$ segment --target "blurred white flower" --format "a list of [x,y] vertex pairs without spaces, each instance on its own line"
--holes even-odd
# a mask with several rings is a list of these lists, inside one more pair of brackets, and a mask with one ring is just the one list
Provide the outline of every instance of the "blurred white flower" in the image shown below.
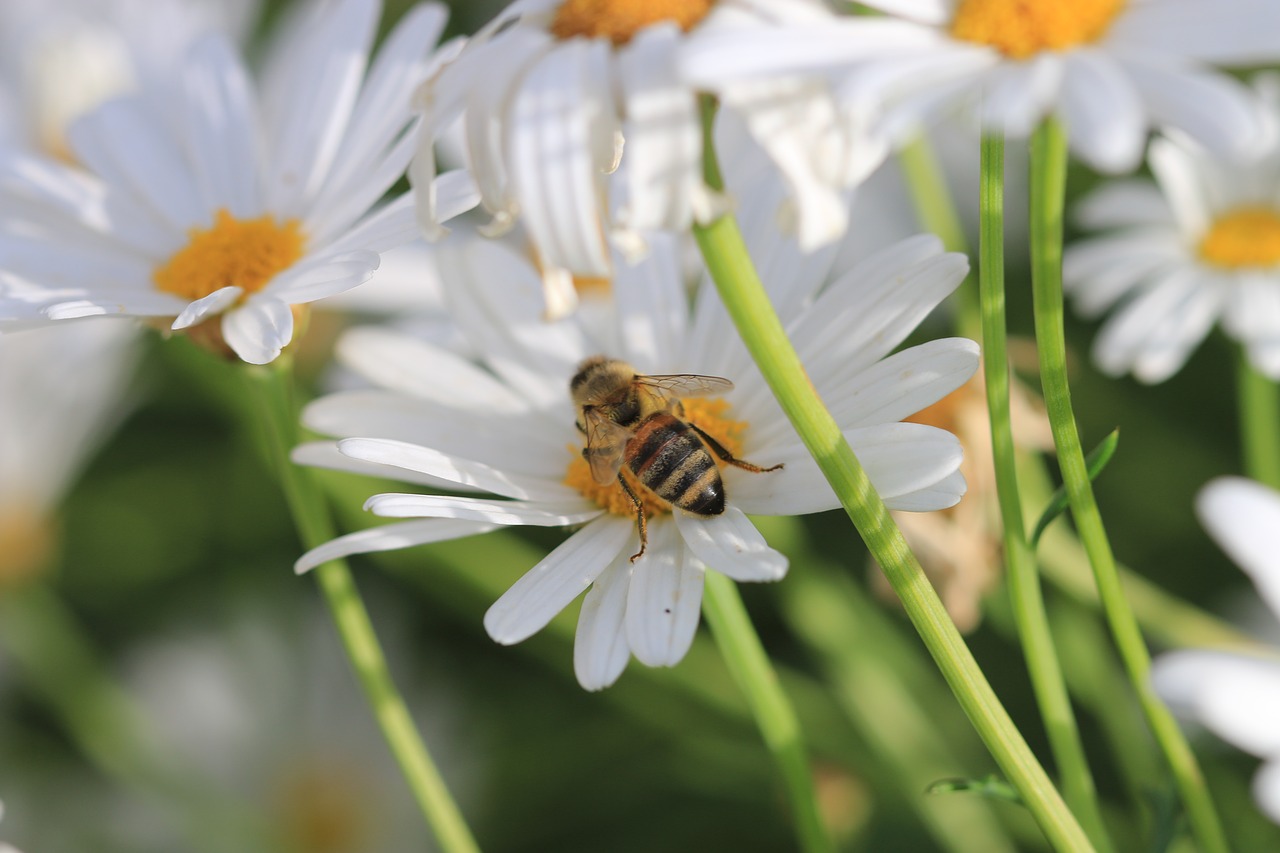
[[[182,626],[159,631],[125,656],[123,677],[158,749],[180,770],[214,814],[234,815],[196,845],[194,839],[172,838],[167,848],[241,853],[245,851],[305,851],[309,853],[397,853],[423,847],[421,816],[374,721],[326,614],[314,602],[300,609],[237,605],[219,610],[219,631],[193,629],[186,614]],[[476,778],[467,778],[478,762],[462,762],[458,711],[453,707],[445,674],[425,668],[422,659],[396,656],[408,643],[401,611],[384,605],[379,610],[379,635],[400,669],[413,668],[416,683],[429,685],[411,696],[439,764],[448,771],[454,792],[464,798]]]
[[884,12],[887,17],[847,16],[837,21],[782,28],[777,32],[725,31],[705,40],[700,55],[686,53],[684,60],[689,79],[734,81],[805,72],[831,79],[833,95],[843,110],[887,113],[882,132],[893,138],[914,130],[921,120],[958,108],[978,116],[985,128],[1016,137],[1027,136],[1044,117],[1057,114],[1065,121],[1072,150],[1088,165],[1106,171],[1126,171],[1138,166],[1148,128],[1177,128],[1220,152],[1240,152],[1262,141],[1265,128],[1244,87],[1210,65],[1246,65],[1280,60],[1280,5],[1270,0],[1079,0],[869,0],[864,4]]
[[[704,572],[710,567],[740,581],[775,581],[786,572],[787,558],[770,548],[744,514],[804,514],[834,508],[839,503],[768,391],[710,285],[701,288],[691,311],[673,241],[654,235],[651,254],[636,266],[620,265],[612,282],[612,306],[549,323],[542,314],[539,271],[528,258],[498,242],[458,232],[439,245],[453,315],[482,356],[483,369],[421,342],[374,328],[354,331],[341,344],[338,356],[385,390],[346,392],[316,401],[303,414],[307,427],[345,440],[304,446],[295,452],[297,462],[388,476],[454,492],[481,492],[481,498],[407,493],[376,495],[366,505],[381,516],[412,519],[347,535],[307,553],[297,565],[303,571],[337,556],[392,549],[481,533],[506,525],[583,526],[501,597],[486,614],[485,627],[500,644],[516,643],[535,633],[586,589],[575,649],[575,671],[584,688],[600,689],[616,681],[632,654],[648,666],[674,666],[686,653],[698,623]],[[954,504],[964,492],[959,443],[942,429],[898,422],[965,382],[977,366],[976,345],[965,339],[940,340],[888,355],[959,282],[968,267],[962,256],[945,254],[934,238],[920,237],[885,248],[856,267],[828,276],[836,249],[807,256],[790,239],[752,242],[779,309],[812,378],[890,507],[929,511]],[[600,353],[625,360],[644,374],[696,373],[730,378],[736,386],[714,399],[684,399],[685,415],[738,457],[765,466],[785,463],[785,469],[764,473],[723,468],[724,513],[703,518],[676,510],[636,482],[648,516],[648,548],[639,560],[635,509],[618,484],[597,485],[584,460],[568,386],[583,359]]]
[[[779,78],[733,86],[695,86],[680,77],[680,55],[708,34],[743,28],[761,32],[765,52],[771,33],[794,22],[827,22],[833,16],[815,0],[735,0],[637,3],[626,0],[519,0],[468,41],[455,60],[424,84],[418,98],[429,127],[445,128],[462,112],[468,158],[480,188],[484,207],[493,217],[490,232],[502,232],[519,216],[531,239],[551,291],[568,296],[564,281],[569,275],[607,277],[614,273],[613,246],[633,261],[645,252],[644,232],[655,229],[683,230],[714,215],[721,206],[703,182],[699,91],[715,91],[724,106],[739,113],[789,181],[796,223],[806,249],[831,240],[843,230],[843,207],[835,190],[854,184],[883,159],[885,148],[867,142],[830,110],[829,103],[806,82]],[[439,235],[439,216],[426,188],[434,175],[435,157],[428,143],[411,168],[428,236]],[[839,219],[834,230],[824,220]],[[552,299],[552,309],[568,308]]]
[[55,156],[70,157],[65,135],[70,122],[109,98],[132,91],[148,91],[168,84],[188,48],[203,34],[218,32],[242,42],[258,12],[259,0],[8,0],[0,6],[0,142],[42,151]]
[[[416,236],[411,197],[402,197],[373,211],[383,194],[401,177],[414,149],[416,120],[409,107],[411,89],[431,68],[430,50],[445,22],[443,6],[417,5],[396,26],[366,69],[381,6],[377,0],[335,0],[309,4],[274,47],[257,84],[226,40],[212,35],[196,42],[181,65],[178,79],[155,98],[122,97],[80,118],[69,131],[70,148],[87,173],[24,154],[0,158],[0,300],[0,316],[27,323],[108,315],[174,318],[169,324],[253,363],[271,362],[294,337],[294,308],[350,289],[368,279],[380,264],[379,254]],[[476,203],[469,177],[457,172],[440,176],[436,192],[445,215],[454,215]]]
[[0,336],[0,466],[0,583],[17,581],[47,567],[56,538],[51,517],[82,466],[127,409],[126,384],[132,374],[138,353],[136,331],[124,323],[102,323],[89,327],[39,329]]
[[[1154,663],[1152,675],[1156,688],[1176,711],[1197,720],[1226,741],[1263,759],[1262,767],[1254,778],[1253,791],[1259,807],[1272,820],[1280,824],[1280,685],[1280,648],[1273,657],[1256,657],[1238,653],[1203,650],[1182,650],[1161,655]],[[1204,488],[1197,499],[1197,510],[1202,523],[1217,542],[1249,576],[1262,600],[1280,618],[1280,493],[1258,483],[1235,477],[1217,479]]]
[[[1079,242],[1066,251],[1063,282],[1079,313],[1092,317],[1116,308],[1095,339],[1093,355],[1100,368],[1115,376],[1129,371],[1142,382],[1160,382],[1175,374],[1220,318],[1226,332],[1241,343],[1254,367],[1274,379],[1280,378],[1280,136],[1252,157],[1217,157],[1181,134],[1153,140],[1148,157],[1157,183],[1132,180],[1105,185],[1080,202],[1074,214],[1082,226],[1116,231]],[[1259,78],[1256,89],[1270,116],[1280,123],[1280,77],[1269,75]]]
[[[9,844],[2,841],[0,841],[0,853],[21,853],[16,848]],[[2,801],[0,801],[0,820],[2,820],[4,815],[4,805]]]

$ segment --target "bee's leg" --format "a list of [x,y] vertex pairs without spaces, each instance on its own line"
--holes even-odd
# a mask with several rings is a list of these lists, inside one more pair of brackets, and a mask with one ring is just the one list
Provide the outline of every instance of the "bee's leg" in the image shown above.
[[689,426],[705,441],[713,453],[726,463],[756,473],[775,471],[785,467],[782,463],[765,468],[736,458],[722,445],[710,435],[695,424],[688,422]]
[[639,559],[645,552],[647,545],[647,529],[645,512],[642,503],[620,472],[618,476],[618,482],[635,507],[637,518],[637,523],[640,541],[640,550],[629,558],[632,563]]

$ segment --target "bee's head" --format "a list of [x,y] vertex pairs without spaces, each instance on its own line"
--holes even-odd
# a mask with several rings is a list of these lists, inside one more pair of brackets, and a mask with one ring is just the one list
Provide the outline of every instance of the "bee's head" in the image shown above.
[[570,394],[576,406],[581,407],[600,401],[618,389],[628,387],[636,375],[635,370],[626,362],[601,355],[597,355],[584,360],[579,366],[570,382]]

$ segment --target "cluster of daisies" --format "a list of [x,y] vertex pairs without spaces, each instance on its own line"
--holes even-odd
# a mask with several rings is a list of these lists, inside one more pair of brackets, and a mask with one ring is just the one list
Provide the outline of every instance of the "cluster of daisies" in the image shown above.
[[[978,368],[978,345],[958,337],[898,348],[967,275],[967,260],[926,235],[868,245],[857,196],[891,153],[945,117],[1018,139],[1052,116],[1065,124],[1073,154],[1099,172],[1131,172],[1146,159],[1156,180],[1108,182],[1078,209],[1080,224],[1110,232],[1073,246],[1064,266],[1069,291],[1084,314],[1114,310],[1095,343],[1100,367],[1153,382],[1172,376],[1219,319],[1261,373],[1280,379],[1280,83],[1263,73],[1244,83],[1216,68],[1280,62],[1280,5],[1271,0],[1040,0],[878,0],[845,15],[816,0],[515,0],[472,36],[440,42],[447,15],[435,2],[411,7],[379,41],[379,0],[299,0],[287,7],[251,65],[241,50],[250,3],[108,0],[53,16],[48,2],[14,1],[1,13],[0,92],[0,378],[70,393],[128,347],[122,317],[192,338],[222,356],[258,365],[274,362],[304,334],[310,308],[375,307],[387,322],[349,331],[336,347],[346,389],[310,403],[303,424],[330,439],[296,448],[297,463],[374,474],[413,484],[411,491],[371,496],[367,509],[394,522],[345,535],[301,557],[299,572],[339,557],[465,537],[509,526],[573,527],[575,531],[492,605],[483,624],[498,643],[521,642],[584,593],[574,655],[575,674],[588,690],[612,685],[633,657],[650,666],[676,665],[693,640],[707,570],[746,582],[780,580],[789,566],[747,516],[816,513],[839,505],[749,358],[689,242],[690,227],[735,212],[755,264],[814,384],[890,509],[921,512],[951,509],[965,494],[960,440],[942,428],[905,420],[962,387]],[[732,388],[667,404],[733,456],[773,471],[721,466],[724,510],[707,517],[675,509],[633,476],[602,484],[583,459],[586,429],[568,389],[584,360],[599,355],[629,363],[640,376],[701,375],[731,379]],[[82,445],[55,393],[31,433]],[[709,187],[702,167],[709,139],[721,154],[727,191]],[[59,326],[53,358],[22,354],[50,326]],[[1273,764],[1259,780],[1280,816]],[[648,541],[639,552],[636,502],[645,508]]]

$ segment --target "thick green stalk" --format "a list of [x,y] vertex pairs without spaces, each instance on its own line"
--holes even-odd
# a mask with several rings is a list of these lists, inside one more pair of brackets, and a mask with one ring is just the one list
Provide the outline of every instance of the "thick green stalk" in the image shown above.
[[[695,225],[694,234],[709,271],[728,312],[769,387],[833,489],[889,581],[967,715],[1051,843],[1059,850],[1092,850],[1092,845],[992,690],[912,552],[807,375],[757,275],[733,216],[724,216],[709,225]],[[712,188],[723,189],[709,134],[704,147],[707,181]]]
[[[926,137],[921,135],[900,150],[897,155],[918,220],[924,231],[938,235],[947,250],[969,255],[969,246],[954,201],[949,191],[945,173]],[[980,333],[981,321],[978,291],[971,272],[957,290],[954,296],[956,315],[955,327],[960,335],[974,337]]]
[[1247,354],[1242,350],[1238,357],[1238,391],[1241,438],[1246,476],[1280,490],[1280,434],[1276,431],[1280,423],[1280,385],[1259,372],[1250,364]]
[[1014,618],[1033,687],[1062,783],[1064,796],[1100,852],[1113,849],[1098,804],[1096,787],[1084,751],[1045,608],[1036,562],[1026,537],[1017,473],[1010,407],[1010,371],[1007,354],[1003,252],[1004,138],[986,135],[981,146],[980,244],[979,277],[984,357],[983,362],[997,490],[1002,521],[1005,562]]
[[1148,722],[1170,766],[1193,831],[1204,853],[1221,853],[1229,848],[1197,761],[1174,718],[1156,694],[1149,678],[1150,656],[1133,613],[1121,587],[1116,565],[1089,478],[1074,417],[1067,378],[1062,285],[1062,224],[1067,156],[1065,132],[1052,118],[1039,127],[1031,144],[1031,247],[1035,325],[1042,385],[1062,474],[1073,517],[1091,564],[1108,624]]
[[[314,570],[349,658],[359,678],[374,715],[436,839],[445,853],[478,853],[479,848],[418,733],[404,701],[392,679],[377,636],[346,562],[332,561]],[[257,404],[287,501],[304,546],[314,547],[334,538],[335,533],[322,491],[314,483],[309,470],[293,464],[288,455],[297,441],[297,413],[292,402],[291,371],[278,360],[274,366],[244,368]]]
[[715,571],[706,573],[703,607],[704,614],[727,666],[746,698],[765,742],[780,770],[791,806],[800,848],[808,853],[835,851],[818,807],[808,755],[797,718],[752,624],[735,585],[731,580]]

